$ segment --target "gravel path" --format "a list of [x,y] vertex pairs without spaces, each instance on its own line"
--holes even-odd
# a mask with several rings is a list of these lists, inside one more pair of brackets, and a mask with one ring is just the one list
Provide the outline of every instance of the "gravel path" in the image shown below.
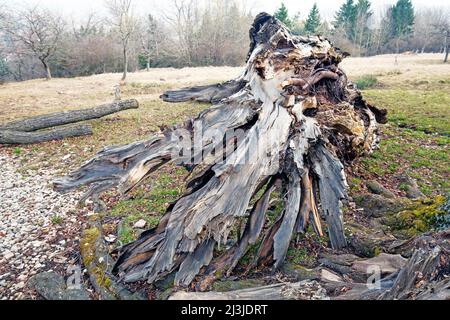
[[69,265],[77,263],[77,257],[79,237],[86,215],[84,210],[76,209],[77,201],[79,194],[60,195],[52,190],[50,183],[57,173],[44,169],[33,171],[22,172],[19,158],[7,154],[5,150],[0,150],[0,300],[15,299],[32,299],[36,298],[32,290],[28,289],[27,282],[32,275],[44,271],[55,271],[64,272]]

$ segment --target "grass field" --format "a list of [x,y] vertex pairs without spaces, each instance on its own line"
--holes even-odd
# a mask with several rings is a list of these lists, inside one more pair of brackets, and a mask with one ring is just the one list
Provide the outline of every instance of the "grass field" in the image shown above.
[[[396,177],[401,173],[406,173],[417,179],[421,190],[427,195],[443,194],[449,191],[450,165],[450,64],[442,64],[440,55],[425,54],[421,55],[399,55],[396,62],[395,56],[389,55],[367,58],[349,58],[342,64],[350,79],[358,82],[368,75],[373,80],[364,90],[364,95],[371,103],[389,110],[389,122],[383,129],[383,139],[379,150],[372,155],[356,162],[349,178],[354,193],[364,189],[364,181],[370,178],[378,180],[397,194],[403,193]],[[166,89],[226,80],[236,77],[242,68],[218,67],[203,68],[169,69],[154,69],[149,72],[130,73],[127,86],[122,90],[122,98],[137,98],[142,106],[137,110],[128,111],[91,122],[94,128],[94,135],[90,137],[76,138],[30,146],[16,146],[0,147],[0,152],[7,152],[19,158],[23,166],[23,173],[41,168],[52,168],[56,174],[64,174],[80,165],[103,147],[108,145],[123,144],[142,139],[159,130],[159,126],[175,124],[195,115],[208,105],[191,103],[170,104],[159,101],[159,95]],[[107,74],[82,78],[45,80],[38,80],[0,85],[0,123],[29,116],[58,111],[88,107],[112,101],[114,86],[121,76],[117,74]],[[125,243],[137,237],[131,226],[139,219],[144,218],[150,226],[154,226],[170,202],[176,199],[183,190],[184,170],[168,166],[160,173],[153,175],[148,184],[137,189],[125,200],[116,199],[109,203],[112,217],[124,217],[119,239]]]

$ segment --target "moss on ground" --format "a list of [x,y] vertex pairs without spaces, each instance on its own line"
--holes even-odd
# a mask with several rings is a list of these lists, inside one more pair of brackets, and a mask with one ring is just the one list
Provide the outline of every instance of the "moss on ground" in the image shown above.
[[223,292],[239,290],[257,287],[266,285],[264,281],[260,279],[247,279],[245,280],[234,281],[228,280],[222,281],[218,281],[213,284],[213,291]]
[[316,260],[314,256],[310,254],[310,253],[307,248],[303,247],[299,248],[290,247],[288,250],[287,255],[287,261],[295,265],[313,267],[316,262]]
[[450,136],[450,83],[446,83],[440,90],[433,87],[426,89],[419,88],[406,90],[401,88],[374,89],[364,90],[364,96],[371,102],[381,107],[388,109],[389,113],[388,117],[390,122],[401,127],[407,127],[424,132],[433,133]]
[[412,205],[397,213],[387,216],[384,220],[385,224],[393,231],[396,236],[403,238],[409,238],[429,231],[437,228],[440,218],[448,214],[442,207],[445,202],[445,196],[438,196],[434,198],[414,202]]

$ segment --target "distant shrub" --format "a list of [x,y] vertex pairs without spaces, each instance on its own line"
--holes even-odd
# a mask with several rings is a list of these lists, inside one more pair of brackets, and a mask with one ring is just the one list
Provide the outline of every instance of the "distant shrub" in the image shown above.
[[378,83],[378,79],[373,75],[365,75],[356,80],[355,83],[356,84],[358,89],[362,90],[376,86]]

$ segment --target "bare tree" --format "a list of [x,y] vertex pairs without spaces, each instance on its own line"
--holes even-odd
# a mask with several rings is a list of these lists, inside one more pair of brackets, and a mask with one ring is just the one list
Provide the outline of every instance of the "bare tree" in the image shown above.
[[113,67],[122,56],[121,46],[114,41],[110,32],[105,26],[105,22],[104,18],[95,13],[91,13],[86,16],[71,22],[71,33],[66,37],[62,47],[65,53],[65,61],[67,70],[70,75],[84,76],[93,74],[104,73],[110,71],[115,71],[117,70]]
[[158,22],[150,13],[142,22],[139,29],[139,37],[141,48],[142,53],[146,60],[146,68],[148,72],[151,65],[151,61],[153,58],[158,59],[160,51],[160,43],[163,41],[162,36],[162,31]]
[[436,31],[435,34],[440,35],[443,39],[444,62],[444,63],[448,62],[449,51],[450,41],[450,11],[447,10],[440,18],[439,21],[435,21],[433,25]]
[[97,32],[99,28],[103,25],[104,19],[98,16],[98,14],[94,12],[89,12],[86,16],[83,21],[76,22],[72,19],[72,30],[73,34],[77,40],[79,40],[92,34]]
[[47,79],[50,80],[52,77],[49,61],[55,56],[61,42],[66,25],[62,17],[55,14],[49,11],[36,6],[22,10],[13,12],[8,12],[2,20],[3,21],[0,26],[5,33],[9,36],[12,42],[18,43],[25,49],[38,59],[42,64],[45,70]]
[[196,60],[196,54],[199,41],[197,35],[200,28],[200,14],[197,0],[171,0],[171,10],[173,14],[164,16],[165,18],[174,29],[178,38],[179,46],[179,50],[181,57],[187,65],[192,65],[194,60]]
[[445,30],[445,35],[444,48],[445,52],[444,63],[448,62],[449,50],[450,34],[450,30],[448,27],[446,31]]
[[135,16],[133,11],[132,0],[106,0],[105,2],[106,6],[109,10],[110,16],[109,22],[116,30],[121,42],[123,53],[123,75],[121,81],[125,82],[127,77],[129,58],[129,47],[130,41],[137,28],[137,20]]
[[238,65],[243,63],[247,54],[246,49],[248,42],[248,28],[251,24],[252,17],[246,12],[244,4],[236,0],[220,0],[210,1],[200,5],[200,1],[196,0],[172,0],[170,14],[164,16],[166,20],[176,33],[177,52],[183,64],[192,66],[203,65],[221,65],[225,64]]

